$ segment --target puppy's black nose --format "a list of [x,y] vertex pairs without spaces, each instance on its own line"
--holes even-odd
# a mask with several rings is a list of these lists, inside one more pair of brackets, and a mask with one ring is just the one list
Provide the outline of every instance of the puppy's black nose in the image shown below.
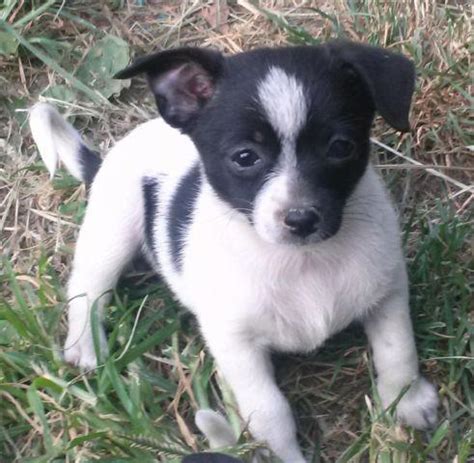
[[311,208],[295,208],[289,209],[284,221],[285,225],[290,229],[291,233],[304,238],[315,232],[317,229],[317,225],[320,221],[320,217],[314,208],[310,207]]

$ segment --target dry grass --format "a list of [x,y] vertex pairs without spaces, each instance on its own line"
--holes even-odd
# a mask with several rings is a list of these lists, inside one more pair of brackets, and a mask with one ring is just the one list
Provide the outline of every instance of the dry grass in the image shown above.
[[[404,135],[394,134],[382,120],[376,121],[374,154],[400,205],[408,255],[410,260],[423,370],[442,386],[443,415],[451,425],[438,444],[425,455],[423,437],[374,418],[364,398],[371,386],[365,340],[357,330],[343,333],[317,356],[281,359],[280,379],[298,414],[303,446],[314,453],[316,461],[346,461],[344,455],[361,442],[362,453],[354,461],[405,461],[449,461],[456,456],[461,463],[469,425],[470,375],[471,359],[466,339],[470,330],[443,312],[443,296],[447,290],[450,305],[465,306],[466,294],[454,287],[463,274],[466,280],[460,287],[469,285],[471,249],[464,243],[472,216],[473,145],[469,95],[471,12],[468,2],[420,0],[391,2],[369,1],[261,1],[258,7],[251,1],[148,1],[144,7],[138,2],[72,2],[61,9],[60,1],[17,29],[31,43],[47,51],[54,61],[73,74],[85,58],[87,52],[106,32],[125,39],[136,56],[160,48],[188,45],[211,46],[230,54],[256,47],[322,41],[340,36],[400,50],[414,59],[418,70],[417,88],[412,113],[412,132]],[[39,60],[34,54],[22,47],[12,56],[0,56],[0,80],[2,111],[0,115],[0,224],[2,253],[11,264],[17,283],[30,294],[39,291],[41,306],[61,307],[65,299],[59,284],[65,281],[85,200],[85,190],[62,173],[52,185],[38,158],[26,125],[26,111],[46,89],[67,83],[60,74]],[[166,425],[176,437],[191,447],[201,447],[192,424],[193,410],[207,400],[226,408],[212,371],[212,364],[185,318],[179,315],[184,334],[175,333],[166,347],[154,346],[145,359],[146,369],[175,386],[175,399],[163,398],[164,418],[153,421],[156,426]],[[57,102],[94,147],[103,153],[137,124],[152,117],[156,112],[143,82],[133,81],[130,87],[110,99],[110,103],[93,101],[79,91],[76,98]],[[43,455],[37,430],[42,421],[17,397],[3,388],[10,423],[29,423],[16,439],[4,438],[1,445],[20,461],[23,457]],[[170,319],[178,317],[168,295],[160,293],[146,302],[147,317],[164,308]],[[61,442],[64,413],[60,405],[50,408],[47,416],[55,442]],[[18,0],[6,18],[11,25],[39,7],[36,3]],[[0,394],[2,379],[25,388],[32,383],[35,373],[11,376],[5,363],[0,365]],[[119,454],[84,444],[72,458],[94,459]],[[15,289],[2,268],[2,301],[15,308]],[[84,420],[70,431],[82,435],[102,428]],[[28,352],[31,342],[14,342],[17,350]],[[467,357],[449,364],[437,357]],[[38,375],[48,369],[40,361],[34,369]],[[431,253],[442,242],[438,263]],[[70,378],[72,373],[62,366],[56,371]],[[120,314],[120,303],[111,316],[115,321]],[[192,381],[197,396],[195,400],[187,382]],[[119,412],[111,419],[126,420]],[[52,400],[45,392],[40,400]],[[446,339],[459,339],[459,346]],[[130,304],[134,295],[125,296]],[[447,268],[439,262],[447,259]],[[446,278],[442,285],[436,278]]]

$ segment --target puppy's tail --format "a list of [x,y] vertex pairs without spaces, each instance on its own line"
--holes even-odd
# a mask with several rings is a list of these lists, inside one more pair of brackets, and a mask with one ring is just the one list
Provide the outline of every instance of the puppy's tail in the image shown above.
[[97,153],[88,148],[82,140],[79,134],[58,112],[54,106],[46,103],[38,103],[30,110],[29,121],[31,132],[40,154],[52,178],[53,177],[59,160],[63,162],[69,172],[75,177],[85,183],[91,184],[101,164],[101,160]]
[[230,424],[220,413],[207,409],[201,409],[197,411],[195,418],[195,422],[199,430],[205,435],[209,442],[211,449],[231,446],[237,444],[237,439]]

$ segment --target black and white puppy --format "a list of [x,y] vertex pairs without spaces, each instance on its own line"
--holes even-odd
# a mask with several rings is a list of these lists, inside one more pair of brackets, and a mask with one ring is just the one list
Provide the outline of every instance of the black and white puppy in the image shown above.
[[[270,351],[307,352],[320,347],[327,338],[355,320],[363,322],[371,345],[378,378],[378,390],[384,406],[392,404],[406,386],[411,386],[395,408],[399,419],[420,429],[436,423],[437,395],[433,386],[420,376],[408,304],[407,278],[396,217],[385,188],[369,163],[369,135],[376,109],[395,130],[409,129],[408,115],[414,84],[414,67],[408,59],[392,52],[360,44],[333,42],[321,46],[255,50],[226,57],[215,51],[197,48],[169,50],[146,56],[118,74],[119,79],[145,73],[162,117],[138,126],[109,152],[92,183],[86,216],[79,235],[69,287],[69,331],[65,346],[65,360],[87,369],[97,366],[89,319],[91,306],[97,299],[103,307],[125,266],[141,251],[165,279],[179,300],[196,315],[208,346],[235,395],[242,414],[255,438],[264,441],[284,462],[303,462],[291,409],[274,381]],[[92,179],[99,165],[75,131],[48,105],[40,104],[31,113],[31,126],[35,140],[52,173],[59,157],[79,179]],[[106,352],[106,336],[102,333],[102,348]]]

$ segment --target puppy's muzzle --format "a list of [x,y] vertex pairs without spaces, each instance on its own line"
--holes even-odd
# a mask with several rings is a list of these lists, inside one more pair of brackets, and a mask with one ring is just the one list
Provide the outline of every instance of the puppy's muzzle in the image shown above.
[[319,222],[321,220],[320,216],[314,207],[308,207],[306,208],[293,208],[289,209],[284,219],[284,223],[291,233],[299,237],[304,238],[317,231]]

